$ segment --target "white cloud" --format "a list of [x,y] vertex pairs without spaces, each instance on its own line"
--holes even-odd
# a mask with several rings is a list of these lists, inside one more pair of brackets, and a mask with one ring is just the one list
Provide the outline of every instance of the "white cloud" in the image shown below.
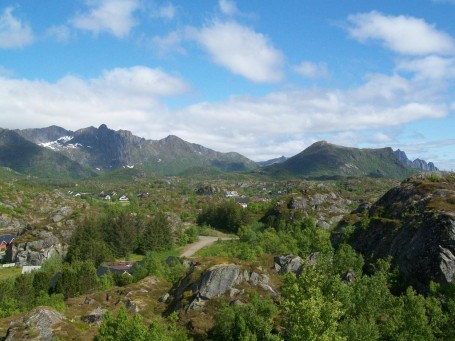
[[[424,97],[413,94],[419,85],[396,76],[372,75],[363,86],[347,90],[307,90],[271,93],[262,97],[247,97],[243,96],[233,97],[224,102],[214,103],[203,102],[192,105],[177,113],[172,126],[173,132],[182,137],[222,151],[235,150],[255,159],[262,159],[267,156],[291,155],[300,152],[302,142],[310,143],[312,139],[320,139],[322,135],[338,136],[341,142],[342,134],[349,132],[358,134],[364,131],[373,131],[373,137],[359,137],[358,142],[366,141],[379,143],[388,139],[384,129],[389,129],[420,120],[442,118],[448,114],[448,108],[434,99],[430,93]],[[302,141],[291,146],[286,141]]]
[[408,55],[445,54],[451,54],[455,53],[455,43],[451,36],[444,32],[438,30],[433,26],[421,19],[404,15],[396,16],[387,16],[375,11],[364,13],[349,16],[348,20],[351,25],[348,30],[353,38],[362,42],[370,40],[379,40],[388,48],[398,53]]
[[282,67],[284,58],[281,52],[274,48],[272,44],[267,37],[235,22],[217,22],[198,30],[194,29],[192,34],[193,38],[204,47],[211,56],[215,63],[224,67],[234,73],[242,76],[256,83],[269,83],[281,81],[283,77]]
[[317,63],[312,62],[308,61],[304,61],[299,64],[293,67],[294,71],[306,78],[313,79],[324,78],[328,78],[330,77],[330,73],[326,64],[321,62]]
[[151,40],[150,48],[156,51],[159,55],[164,56],[174,51],[180,54],[185,55],[186,51],[181,45],[184,39],[184,34],[180,31],[173,31],[162,37],[158,36],[154,36]]
[[36,80],[0,78],[0,112],[9,114],[2,116],[2,126],[9,128],[20,128],[48,126],[54,124],[70,129],[77,129],[87,126],[105,123],[117,129],[128,129],[148,135],[156,136],[167,130],[168,110],[161,100],[162,96],[178,96],[190,90],[189,86],[181,79],[167,74],[160,70],[138,66],[130,68],[106,71],[97,78],[86,80],[73,76],[67,76],[54,83]]
[[238,10],[235,2],[230,0],[219,0],[219,6],[223,14],[231,16],[239,12]]
[[174,134],[188,141],[197,143],[219,151],[236,151],[256,160],[265,159],[282,155],[290,156],[299,152],[311,143],[326,136],[332,137],[330,141],[351,145],[364,142],[379,143],[389,142],[390,130],[418,120],[446,117],[449,109],[434,98],[432,93],[421,94],[418,90],[420,83],[397,76],[371,75],[362,86],[346,90],[334,90],[320,89],[274,92],[261,97],[237,96],[217,103],[199,102],[172,112],[165,103],[164,97],[184,95],[190,91],[189,85],[181,79],[157,69],[138,66],[130,68],[119,68],[105,71],[98,77],[86,80],[73,76],[67,76],[54,83],[36,80],[0,78],[0,111],[2,115],[2,126],[8,128],[24,128],[48,126],[54,124],[73,129],[104,123],[115,129],[127,129],[140,136],[155,139]]
[[76,28],[89,31],[96,35],[100,34],[102,32],[110,33],[118,38],[122,38],[128,35],[132,28],[136,25],[136,21],[134,19],[134,12],[139,8],[139,4],[137,0],[86,0],[86,5],[91,8],[87,13],[79,14],[72,19],[71,22]]
[[64,25],[56,25],[52,26],[46,30],[46,35],[58,41],[59,42],[66,42],[69,40],[70,36],[70,31],[68,27]]
[[177,10],[173,4],[169,3],[168,4],[160,7],[153,10],[152,15],[154,17],[160,18],[162,19],[171,20],[176,16]]
[[20,48],[27,45],[31,44],[34,40],[34,36],[30,27],[22,22],[18,19],[13,16],[14,7],[7,7],[0,16],[0,48],[8,49],[9,48]]
[[439,80],[455,78],[455,58],[442,57],[438,56],[431,55],[423,58],[417,59],[400,60],[397,65],[397,70],[406,71],[410,72],[415,73],[417,77],[422,79]]

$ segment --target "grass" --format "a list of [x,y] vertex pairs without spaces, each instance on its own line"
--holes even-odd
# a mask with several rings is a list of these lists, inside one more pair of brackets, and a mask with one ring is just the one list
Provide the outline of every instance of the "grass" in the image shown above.
[[21,273],[21,268],[19,267],[12,267],[8,268],[0,268],[0,280],[5,280],[7,279],[16,277],[20,275]]
[[[156,252],[157,258],[160,260],[165,260],[170,256],[179,256],[179,250],[175,248],[173,248],[173,249],[160,252]],[[144,255],[135,253],[131,253],[133,254],[129,254],[126,258],[117,259],[114,261],[129,261],[134,262],[141,261],[144,257]]]

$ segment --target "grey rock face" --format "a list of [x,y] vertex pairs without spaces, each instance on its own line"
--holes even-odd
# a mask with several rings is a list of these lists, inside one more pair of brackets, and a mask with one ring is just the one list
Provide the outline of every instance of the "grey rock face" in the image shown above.
[[101,307],[99,307],[95,309],[88,315],[83,317],[82,320],[86,323],[95,324],[99,324],[102,322],[104,315],[107,311],[107,310]]
[[[450,202],[454,199],[453,188],[439,188],[437,183],[430,185],[426,182],[417,182],[408,181],[393,189],[388,192],[372,206],[369,213],[371,221],[368,229],[357,236],[351,242],[352,246],[370,259],[381,258],[392,256],[406,282],[421,292],[427,292],[430,281],[434,281],[443,285],[455,281],[455,217],[450,208]],[[439,205],[443,210],[435,209]],[[450,186],[447,182],[444,186]]]
[[239,284],[239,276],[241,271],[241,267],[237,265],[222,265],[213,267],[204,273],[201,278],[198,287],[198,291],[200,296],[205,299],[210,299],[216,296],[220,296],[226,292],[234,285]]
[[39,238],[39,239],[35,241],[16,244],[13,244],[11,248],[8,249],[7,256],[7,260],[15,263],[20,266],[29,265],[42,265],[43,262],[51,257],[55,254],[63,255],[65,252],[65,247],[60,243],[59,239],[50,232],[43,232],[34,233],[34,237]]
[[7,332],[6,341],[10,341],[17,340],[17,335],[20,330],[21,332],[21,340],[43,340],[48,341],[52,340],[54,336],[53,331],[54,326],[66,319],[64,315],[52,309],[40,307],[34,310],[28,314],[21,318],[12,322],[10,327]]
[[200,310],[204,308],[206,302],[211,299],[227,293],[233,298],[242,295],[244,291],[234,287],[236,286],[245,283],[262,288],[267,291],[276,296],[277,294],[269,284],[269,278],[266,274],[262,274],[255,272],[251,272],[241,269],[241,266],[233,264],[220,264],[212,267],[203,272],[201,276],[196,280],[190,278],[195,268],[190,268],[186,276],[181,280],[179,285],[171,294],[174,298],[171,306],[173,310],[179,310],[182,306],[182,300],[185,292],[191,290],[192,294],[189,304],[184,308],[187,310]]
[[290,272],[293,272],[297,274],[300,274],[303,263],[302,259],[298,256],[290,255],[280,255],[274,257],[274,265],[275,269],[278,273],[283,274]]

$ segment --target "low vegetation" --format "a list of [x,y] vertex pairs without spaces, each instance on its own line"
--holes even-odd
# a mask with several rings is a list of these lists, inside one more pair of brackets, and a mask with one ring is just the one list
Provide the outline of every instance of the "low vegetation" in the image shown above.
[[[86,339],[107,340],[403,340],[455,340],[455,285],[430,283],[428,291],[423,293],[408,285],[399,274],[393,259],[371,258],[356,251],[348,242],[355,236],[374,227],[399,230],[402,218],[381,215],[389,208],[369,217],[368,205],[379,198],[396,182],[391,180],[349,178],[330,181],[267,181],[243,174],[241,180],[210,180],[210,194],[197,190],[207,188],[207,180],[183,178],[142,177],[136,171],[131,178],[126,170],[110,182],[82,181],[78,184],[27,179],[1,181],[0,201],[11,206],[0,205],[3,215],[19,221],[32,217],[28,224],[21,228],[23,241],[37,231],[51,232],[61,237],[69,230],[67,255],[48,259],[38,271],[19,275],[18,270],[0,269],[0,322],[0,331],[5,334],[12,320],[38,306],[49,306],[68,317],[55,336],[65,339],[67,325]],[[270,290],[244,283],[239,285],[237,294],[229,293],[213,298],[200,310],[177,304],[177,290],[185,281],[196,280],[209,267],[232,263],[270,276]],[[427,202],[429,210],[454,211],[450,189],[454,176],[417,179],[421,190],[445,193]],[[179,247],[196,241],[199,235],[219,235],[220,231],[231,234],[235,239],[219,241],[198,251],[191,261],[178,259]],[[297,273],[278,274],[274,269],[273,257],[279,255],[299,256],[303,264]],[[105,262],[116,260],[138,261],[130,274],[107,273],[98,278],[96,269]],[[38,207],[57,198],[73,209],[63,220],[55,221],[56,208]],[[130,197],[129,205],[122,205],[116,200],[106,202],[99,194],[115,190]],[[82,321],[97,305],[107,311],[99,326]],[[238,197],[227,197],[219,188],[238,192]],[[185,292],[181,302],[190,303],[192,292]],[[350,214],[362,203],[368,208]],[[74,198],[75,190],[86,194]],[[247,209],[239,205],[239,201],[248,203]]]

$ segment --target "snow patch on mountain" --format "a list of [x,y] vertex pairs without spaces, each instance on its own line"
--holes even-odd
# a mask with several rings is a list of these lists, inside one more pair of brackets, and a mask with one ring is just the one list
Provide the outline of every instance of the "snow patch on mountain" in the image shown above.
[[53,150],[59,150],[63,148],[64,148],[65,144],[73,138],[72,136],[63,136],[54,141],[39,143],[40,146]]

